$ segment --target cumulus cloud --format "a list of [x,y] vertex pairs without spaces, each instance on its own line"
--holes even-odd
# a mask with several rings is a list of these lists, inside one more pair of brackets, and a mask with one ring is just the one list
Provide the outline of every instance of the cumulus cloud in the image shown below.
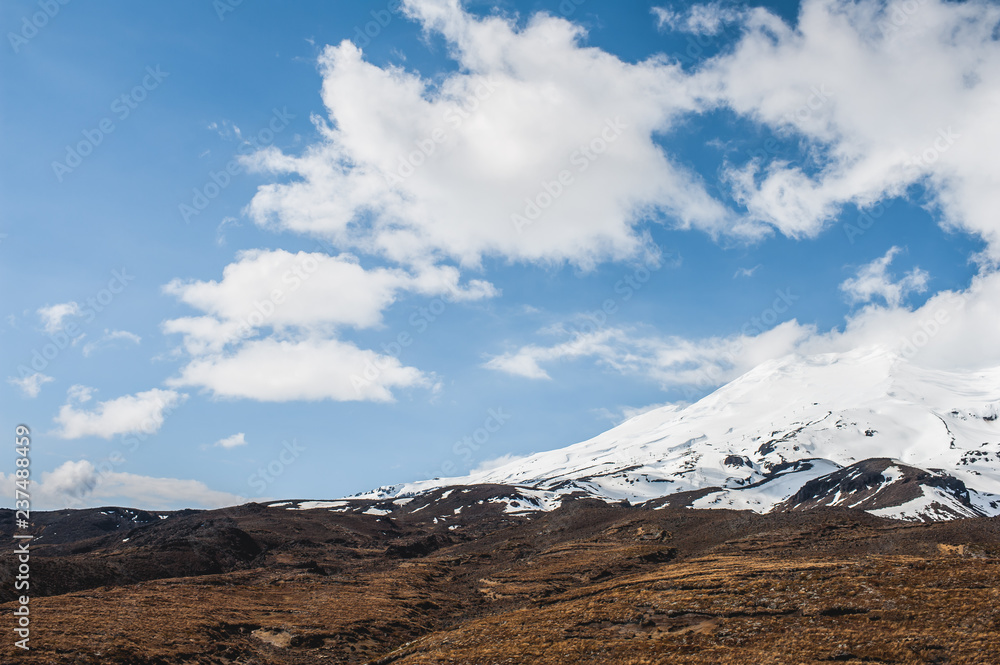
[[[247,209],[257,224],[315,234],[401,262],[441,255],[474,266],[487,254],[523,261],[567,261],[583,265],[640,252],[647,243],[640,222],[664,217],[676,226],[758,238],[772,228],[794,238],[815,237],[848,205],[865,207],[922,185],[944,225],[979,234],[990,243],[990,257],[1000,261],[995,193],[1000,185],[1000,126],[996,122],[1000,84],[1000,6],[987,1],[804,0],[793,25],[763,8],[745,9],[714,3],[651,10],[661,27],[712,36],[731,23],[735,38],[718,41],[723,53],[688,71],[663,56],[631,64],[584,43],[584,28],[545,13],[533,14],[523,27],[504,15],[472,16],[456,0],[405,0],[404,12],[447,42],[458,67],[436,80],[392,66],[376,67],[350,41],[326,48],[320,59],[327,120],[317,120],[322,139],[298,157],[267,149],[249,158],[250,166],[294,179],[261,187]],[[729,162],[721,169],[729,192],[714,199],[699,178],[662,148],[680,120],[724,108],[800,146],[806,164],[793,164],[776,156]],[[581,157],[592,140],[601,139],[609,119],[620,131],[595,158]],[[539,214],[529,225],[512,224],[512,214],[526,217],[526,209]],[[574,183],[561,185],[558,175],[566,168]]]
[[246,445],[245,434],[241,432],[219,440],[213,445],[227,449],[228,449]]
[[747,207],[749,218],[769,224],[791,237],[815,236],[847,205],[868,206],[882,199],[904,195],[912,184],[925,187],[944,225],[979,234],[989,242],[992,258],[1000,256],[997,238],[996,192],[1000,186],[1000,165],[993,157],[1000,149],[1000,126],[995,121],[1000,104],[1000,42],[995,37],[1000,21],[1000,6],[989,2],[870,0],[848,3],[837,0],[804,0],[794,28],[761,9],[750,13],[743,20],[744,35],[728,54],[713,59],[695,75],[707,103],[723,106],[773,129],[784,138],[802,140],[816,167],[812,169],[777,159],[729,165],[726,173],[738,201]]
[[323,138],[298,157],[271,149],[259,152],[247,161],[252,168],[294,178],[291,182],[261,186],[247,210],[259,225],[314,234],[404,263],[442,256],[470,266],[491,255],[517,261],[570,262],[582,266],[648,251],[646,236],[636,228],[651,217],[664,214],[674,226],[706,228],[716,233],[729,228],[729,211],[709,195],[699,178],[664,152],[655,138],[672,129],[677,118],[697,107],[679,67],[658,57],[633,64],[601,50],[583,45],[584,29],[566,20],[542,13],[533,15],[523,28],[503,16],[476,17],[465,12],[456,1],[410,0],[403,5],[408,15],[445,39],[458,66],[442,78],[428,78],[394,67],[380,67],[366,61],[361,51],[349,41],[325,49],[320,59],[324,102],[330,120],[317,124]]
[[[319,61],[326,118],[313,118],[320,139],[295,156],[270,147],[245,158],[245,166],[276,177],[257,191],[245,211],[258,226],[316,236],[379,266],[365,267],[349,253],[329,257],[261,250],[240,255],[218,282],[172,282],[166,290],[203,313],[165,322],[164,331],[181,334],[190,361],[170,385],[203,387],[220,396],[280,401],[290,399],[392,399],[393,388],[435,385],[428,374],[342,340],[343,329],[373,327],[401,293],[432,293],[459,288],[459,270],[480,270],[484,259],[587,266],[655,252],[647,227],[651,221],[754,241],[775,231],[792,238],[816,237],[848,206],[867,207],[921,188],[942,225],[980,235],[989,243],[986,257],[1000,261],[995,195],[1000,189],[1000,125],[995,120],[1000,103],[1000,7],[985,1],[804,0],[794,26],[765,9],[732,9],[718,3],[652,10],[662,28],[712,36],[731,23],[739,33],[718,55],[687,71],[664,56],[631,63],[586,44],[584,28],[542,12],[521,23],[504,15],[475,16],[455,0],[404,0],[403,12],[446,42],[455,68],[437,76],[372,63],[349,41],[324,48]],[[844,330],[823,334],[793,320],[769,331],[691,341],[613,329],[574,334],[550,345],[527,345],[489,359],[487,368],[544,380],[557,362],[588,356],[617,371],[649,375],[665,384],[708,385],[776,354],[874,339],[877,344],[911,330],[918,313],[901,306],[907,294],[926,288],[927,274],[915,269],[897,279],[888,274],[893,251],[844,283],[845,294],[865,308],[849,317]],[[726,189],[709,189],[699,176],[668,151],[672,132],[692,117],[723,110],[770,132],[807,158],[794,164],[774,155],[724,162],[721,171]],[[287,295],[280,308],[267,289],[296,262],[312,256],[324,276]],[[469,299],[494,294],[488,282],[469,282]],[[975,289],[993,284],[985,272]]]
[[835,330],[809,337],[794,350],[803,353],[845,352],[857,348],[878,345],[896,352],[923,366],[943,369],[975,371],[1000,365],[1000,349],[982,342],[986,333],[1000,330],[1000,316],[995,305],[1000,297],[1000,274],[989,273],[976,276],[968,290],[962,291],[942,291],[931,297],[919,308],[882,306],[870,304],[848,318],[843,330]]
[[[794,27],[765,9],[739,10],[716,3],[652,11],[662,25],[700,34],[716,34],[724,23],[737,25],[740,37],[724,53],[689,73],[661,56],[632,64],[583,43],[584,28],[548,14],[534,14],[522,28],[504,16],[475,17],[449,0],[407,0],[406,14],[446,40],[458,68],[437,81],[392,66],[376,67],[350,41],[326,48],[320,59],[328,121],[317,121],[323,139],[297,157],[269,148],[247,159],[252,167],[295,179],[261,187],[247,209],[257,224],[318,235],[402,262],[442,255],[475,266],[485,254],[527,261],[568,261],[584,265],[637,253],[646,243],[639,224],[660,214],[677,226],[758,238],[771,226],[794,238],[817,235],[846,204],[865,206],[903,194],[915,183],[928,188],[946,223],[993,238],[997,226],[992,204],[1000,169],[990,157],[1000,149],[1000,130],[993,121],[998,105],[1000,43],[993,39],[1000,9],[992,3],[890,0],[805,0]],[[729,163],[723,171],[740,214],[710,195],[698,177],[665,152],[660,141],[686,117],[724,107],[803,145],[815,169],[774,159]],[[593,141],[605,144],[598,156],[585,149]],[[573,184],[560,183],[559,174],[566,169]],[[616,129],[613,142],[605,132],[610,121]]]
[[38,309],[37,312],[42,322],[45,332],[49,334],[54,334],[62,330],[64,321],[67,317],[79,315],[80,311],[79,303],[74,302],[67,302],[43,307]]
[[900,279],[895,282],[887,270],[893,259],[901,250],[898,246],[892,246],[885,255],[860,268],[855,276],[844,281],[840,287],[852,303],[867,303],[878,299],[895,308],[911,293],[921,293],[926,291],[929,274],[919,268],[913,268]]
[[166,381],[172,387],[196,386],[206,388],[219,397],[240,398],[278,402],[294,400],[376,401],[392,401],[394,388],[421,387],[431,388],[435,385],[426,374],[415,368],[403,366],[397,358],[362,349],[352,344],[334,339],[311,339],[292,341],[267,338],[248,342],[234,352],[201,356],[194,359],[182,369],[180,375]]
[[[775,156],[728,162],[722,172],[736,203],[745,208],[744,225],[765,224],[792,238],[817,237],[847,205],[865,208],[885,199],[907,196],[910,186],[922,186],[941,225],[977,234],[988,242],[987,260],[1000,258],[995,192],[1000,188],[1000,164],[993,157],[1000,149],[1000,126],[995,122],[1000,105],[1000,41],[994,39],[1000,23],[1000,6],[985,2],[940,2],[804,0],[794,27],[764,9],[733,12],[713,3],[680,11],[668,8],[653,11],[661,27],[701,34],[715,34],[724,23],[737,22],[743,33],[731,46],[693,71],[685,83],[695,98],[696,113],[722,107],[773,131],[780,140],[797,142],[807,161],[794,165]],[[879,345],[931,366],[978,368],[1000,363],[1000,355],[982,344],[983,330],[997,330],[999,321],[989,304],[999,294],[1000,277],[985,269],[966,293],[939,292],[916,311],[902,306],[908,294],[926,291],[929,275],[916,267],[897,279],[888,269],[899,249],[894,247],[841,284],[852,303],[867,305],[847,318],[844,328],[823,333],[793,320],[766,332],[693,340],[644,335],[619,328],[566,334],[569,339],[550,345],[530,344],[488,360],[487,367],[528,378],[546,379],[556,362],[587,357],[615,371],[652,377],[665,385],[720,385],[765,359],[793,353],[818,353]]]
[[277,401],[295,399],[390,400],[392,388],[432,385],[426,374],[414,368],[403,367],[397,360],[337,339],[344,328],[364,329],[380,325],[383,312],[403,293],[442,297],[451,302],[472,301],[496,296],[496,288],[481,279],[462,283],[457,267],[427,264],[410,268],[363,268],[354,256],[276,250],[253,250],[241,253],[235,262],[227,266],[220,281],[172,281],[164,290],[204,314],[165,321],[164,332],[182,334],[184,347],[192,359],[169,385],[205,387],[218,396]]
[[[39,480],[32,485],[32,502],[37,509],[50,510],[105,505],[116,505],[155,510],[170,510],[184,508],[215,508],[245,503],[247,499],[234,494],[213,490],[200,481],[146,476],[109,470],[100,470],[87,460],[70,460],[51,471],[41,472]],[[16,478],[14,473],[7,475],[0,473],[0,489],[13,497]]]
[[21,377],[9,377],[7,382],[19,388],[25,396],[32,398],[36,397],[40,394],[41,388],[45,383],[51,382],[55,379],[39,372],[35,372]]
[[136,506],[142,506],[160,510],[185,507],[216,508],[246,503],[248,499],[243,496],[211,489],[203,482],[191,479],[161,478],[121,472],[112,472],[101,479],[94,492],[88,497],[91,502],[100,497],[103,503],[114,497],[122,497],[116,502]]
[[226,266],[220,281],[173,280],[163,290],[204,313],[202,317],[187,317],[166,321],[163,328],[167,333],[183,333],[187,350],[194,354],[220,351],[228,344],[249,338],[259,329],[270,328],[280,332],[293,330],[330,331],[343,327],[368,328],[381,324],[382,312],[395,301],[402,291],[429,296],[444,295],[454,301],[470,301],[494,296],[498,291],[483,279],[461,284],[459,270],[450,266],[424,266],[412,271],[387,268],[365,269],[353,255],[332,256],[319,252],[296,252],[257,249],[239,253],[236,261]]
[[54,433],[61,438],[74,439],[89,436],[95,436],[107,439],[119,434],[142,432],[148,434],[154,433],[160,429],[167,414],[183,402],[188,396],[172,390],[154,389],[97,403],[91,411],[80,407],[92,399],[93,389],[82,386],[74,386],[68,391],[69,402],[61,407],[55,421],[58,426]]
[[92,463],[86,460],[65,462],[55,470],[42,473],[41,489],[54,494],[60,494],[77,498],[82,497],[92,492],[98,481],[98,474]]

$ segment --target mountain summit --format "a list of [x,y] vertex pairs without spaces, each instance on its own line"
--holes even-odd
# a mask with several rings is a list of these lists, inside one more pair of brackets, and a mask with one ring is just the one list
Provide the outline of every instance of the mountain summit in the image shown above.
[[507,486],[517,491],[492,499],[506,504],[508,513],[551,509],[571,497],[657,506],[748,509],[758,512],[801,510],[819,506],[856,507],[880,516],[919,520],[946,519],[1000,514],[1000,368],[971,374],[925,369],[879,347],[862,350],[805,357],[793,356],[764,363],[692,405],[662,407],[637,416],[589,440],[560,449],[534,454],[483,472],[379,488],[353,498],[381,501],[421,496],[446,487]]

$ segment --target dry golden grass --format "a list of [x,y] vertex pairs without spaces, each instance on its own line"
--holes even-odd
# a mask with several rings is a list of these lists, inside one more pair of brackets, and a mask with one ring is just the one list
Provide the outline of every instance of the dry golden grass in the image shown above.
[[0,646],[2,663],[61,664],[301,664],[324,663],[601,665],[809,663],[1000,663],[1000,562],[997,539],[984,541],[997,527],[987,520],[948,525],[875,524],[863,517],[761,518],[751,526],[739,514],[701,516],[690,513],[601,511],[570,517],[554,516],[493,532],[477,524],[479,535],[419,558],[386,558],[379,549],[357,549],[320,562],[338,568],[332,575],[296,567],[293,553],[276,552],[267,566],[216,575],[158,580],[31,599],[34,648],[27,657],[8,641]]

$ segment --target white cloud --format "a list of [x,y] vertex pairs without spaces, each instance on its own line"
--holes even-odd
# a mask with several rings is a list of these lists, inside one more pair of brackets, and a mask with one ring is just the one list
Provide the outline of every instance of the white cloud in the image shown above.
[[[591,356],[610,361],[617,355],[614,343],[621,341],[627,337],[627,332],[617,328],[574,334],[570,340],[550,347],[544,347],[532,345],[492,358],[483,365],[487,368],[530,379],[551,379],[550,375],[541,367],[541,363],[548,363],[560,360]],[[557,333],[565,331],[558,329]]]
[[217,441],[214,445],[220,447],[227,449],[234,448],[240,446],[246,445],[245,434],[241,432],[224,438]]
[[68,400],[77,404],[82,404],[91,400],[96,391],[94,388],[82,385],[76,384],[70,387],[67,392]]
[[43,374],[38,372],[19,377],[12,377],[8,378],[8,383],[17,387],[28,397],[33,398],[39,395],[42,385],[54,381],[52,377]]
[[560,348],[545,349],[535,346],[527,346],[515,352],[493,357],[484,364],[484,368],[502,371],[509,374],[534,379],[551,379],[550,375],[540,366],[540,362],[562,357]]
[[243,504],[248,501],[247,497],[210,489],[204,482],[188,479],[164,478],[146,476],[128,473],[114,472],[102,478],[94,493],[87,498],[91,502],[100,497],[104,504],[110,497],[121,497],[118,503],[124,502],[153,509],[164,509],[186,507],[215,508]]
[[[32,503],[36,509],[49,510],[106,505],[118,505],[153,510],[169,510],[183,508],[215,508],[245,503],[247,499],[238,495],[212,490],[201,481],[153,477],[100,469],[87,460],[65,462],[52,471],[42,472],[39,480],[32,484]],[[13,496],[16,478],[14,473],[7,475],[0,473],[0,487],[8,496]]]
[[849,316],[843,329],[822,332],[792,319],[762,333],[754,324],[748,324],[740,334],[694,340],[652,335],[643,336],[619,327],[579,332],[561,331],[570,340],[549,346],[529,345],[490,360],[485,367],[533,379],[550,378],[545,366],[566,360],[588,358],[607,369],[624,375],[641,376],[659,382],[663,388],[684,387],[706,388],[722,385],[765,361],[795,353],[805,355],[849,351],[857,348],[879,346],[927,367],[976,371],[1000,365],[1000,347],[983,343],[983,331],[1000,330],[1000,311],[994,304],[1000,301],[1000,272],[977,276],[966,292],[938,292],[917,309],[870,304]]
[[792,237],[816,236],[847,205],[868,206],[882,199],[903,195],[915,183],[927,188],[944,224],[982,235],[990,244],[991,257],[1000,257],[995,193],[1000,187],[1000,164],[994,157],[1000,150],[1000,42],[995,37],[1000,17],[1000,7],[993,2],[893,1],[864,0],[848,3],[837,0],[804,0],[795,29],[761,9],[750,13],[743,20],[744,35],[729,54],[713,59],[695,76],[707,102],[721,105],[774,129],[782,138],[804,140],[803,150],[815,160],[815,169],[773,160],[730,165],[727,174],[751,219],[767,223]]
[[759,264],[751,268],[747,268],[743,267],[738,269],[734,274],[733,278],[749,278],[762,266]]
[[234,140],[243,141],[242,133],[239,127],[229,120],[224,119],[218,122],[214,121],[207,125],[207,129],[217,133],[220,138],[227,141]]
[[[245,159],[248,166],[281,179],[258,189],[246,212],[260,226],[314,235],[394,267],[363,268],[349,255],[326,258],[323,270],[331,275],[289,298],[289,304],[267,315],[257,307],[273,277],[297,255],[275,251],[242,254],[219,282],[174,282],[166,288],[204,315],[167,321],[164,330],[181,334],[192,359],[171,385],[206,387],[217,395],[258,399],[391,399],[393,387],[433,384],[427,374],[335,338],[341,329],[373,327],[401,292],[420,292],[421,281],[458,283],[459,272],[442,261],[473,269],[490,256],[521,262],[592,264],[655,251],[643,226],[661,218],[678,228],[757,239],[775,229],[792,238],[815,237],[847,206],[867,207],[922,185],[944,225],[978,234],[989,242],[989,257],[1000,261],[995,195],[1000,188],[1000,125],[995,121],[1000,104],[1000,7],[988,2],[803,0],[795,27],[764,9],[734,9],[715,3],[677,11],[665,8],[652,11],[663,27],[711,36],[731,22],[742,31],[733,46],[692,71],[660,56],[632,64],[583,43],[584,29],[548,14],[534,14],[522,27],[502,16],[475,17],[456,0],[404,0],[404,12],[444,40],[457,67],[432,79],[402,68],[370,64],[350,41],[326,48],[319,60],[327,119],[314,118],[321,139],[296,156],[269,147]],[[664,384],[707,385],[730,378],[762,359],[803,349],[839,347],[849,341],[898,345],[922,314],[900,307],[907,293],[925,288],[927,275],[917,269],[895,281],[876,264],[844,284],[846,294],[868,305],[848,319],[844,332],[820,333],[793,320],[766,332],[690,341],[611,329],[577,334],[552,345],[528,345],[488,360],[491,369],[544,380],[555,362],[587,356],[616,371],[649,375]],[[663,150],[660,142],[692,115],[723,109],[763,127],[807,157],[800,165],[769,157],[727,162],[722,170],[740,214],[713,198],[699,178]],[[378,360],[387,366],[360,387],[351,377]],[[346,360],[343,372],[319,374],[312,362]],[[935,343],[918,352],[927,359],[947,352]],[[984,273],[974,288],[989,289],[992,277]],[[592,139],[602,154],[583,157]],[[493,288],[482,281],[479,297]]]
[[84,460],[77,461],[67,461],[52,472],[43,472],[41,484],[42,491],[79,498],[92,492],[98,481],[98,474],[91,462]]
[[49,334],[54,334],[62,330],[66,318],[72,316],[80,315],[80,308],[77,302],[67,302],[44,307],[38,309],[37,312],[42,321],[45,332]]
[[718,2],[693,6],[685,18],[684,27],[685,31],[697,35],[717,35],[725,24],[735,23],[746,18],[749,12],[746,10],[725,6]]
[[915,268],[909,271],[898,281],[894,281],[887,270],[893,259],[902,250],[898,247],[892,246],[885,255],[860,268],[855,276],[844,281],[840,286],[852,303],[867,303],[879,299],[896,308],[910,293],[921,293],[926,291],[929,274],[919,268]]
[[191,355],[201,355],[207,353],[218,353],[227,346],[255,333],[246,321],[223,321],[211,316],[194,316],[168,320],[163,323],[162,330],[168,334],[179,334],[183,336],[184,349]]
[[689,6],[685,12],[679,12],[663,7],[654,7],[651,11],[657,21],[657,27],[662,30],[674,30],[697,35],[717,35],[721,30],[723,25],[737,22],[747,17],[747,11],[725,6],[718,2]]
[[138,345],[141,343],[141,337],[128,331],[120,330],[111,330],[105,329],[103,335],[98,339],[92,342],[85,344],[82,349],[82,354],[86,357],[90,355],[97,350],[113,346],[122,341]]
[[1000,348],[984,342],[984,331],[1000,330],[1000,313],[994,304],[1000,301],[1000,273],[978,275],[968,290],[961,292],[944,291],[933,296],[917,309],[868,305],[848,319],[843,331],[834,331],[808,338],[796,351],[806,353],[840,352],[873,345],[887,347],[911,358],[920,365],[942,369],[975,371],[1000,365]]
[[[680,67],[657,57],[634,64],[582,44],[583,28],[548,14],[534,14],[522,29],[501,15],[478,18],[464,12],[456,1],[410,0],[404,4],[408,14],[445,39],[458,66],[443,78],[426,78],[402,69],[369,64],[350,41],[326,48],[320,60],[329,123],[316,121],[323,140],[296,157],[269,148],[248,159],[250,167],[293,177],[292,182],[262,186],[247,210],[259,225],[315,234],[404,264],[441,256],[473,266],[489,255],[520,261],[591,263],[647,252],[649,242],[637,226],[663,212],[674,226],[703,228],[715,232],[733,230],[728,210],[709,196],[699,178],[666,155],[653,138],[672,129],[677,118],[697,107]],[[533,223],[517,228],[512,216],[534,217],[533,204],[541,213]],[[563,170],[573,182],[558,183]]]
[[233,353],[207,355],[196,358],[183,368],[179,376],[168,380],[167,384],[176,387],[189,386],[206,388],[219,397],[252,399],[260,401],[320,400],[327,399],[338,401],[393,401],[392,390],[396,388],[419,387],[434,387],[429,377],[417,369],[404,366],[394,357],[360,349],[352,344],[338,340],[308,339],[300,341],[268,339],[249,341]]
[[[409,270],[394,268],[365,269],[350,255],[331,256],[319,253],[254,250],[241,253],[235,262],[225,268],[221,281],[172,281],[164,290],[205,313],[201,316],[177,318],[163,323],[164,332],[182,334],[190,362],[169,385],[202,386],[221,396],[280,401],[294,399],[391,400],[393,387],[432,386],[425,374],[375,352],[363,350],[336,338],[342,328],[370,328],[380,325],[383,311],[404,292],[444,298],[450,302],[473,301],[498,294],[490,283],[474,279],[462,285],[457,267],[420,265]],[[376,372],[366,369],[370,363],[383,368]]]
[[650,9],[652,14],[656,19],[657,27],[662,30],[674,29],[679,25],[682,15],[668,8],[662,7],[654,7]]
[[497,292],[489,282],[474,280],[462,286],[457,268],[446,266],[424,266],[412,272],[386,268],[366,269],[351,255],[330,256],[324,253],[290,252],[282,250],[250,250],[238,254],[236,262],[226,265],[221,281],[172,281],[164,287],[165,292],[204,312],[210,318],[201,320],[185,318],[168,321],[164,326],[166,332],[183,332],[190,352],[220,351],[226,344],[249,336],[257,329],[268,327],[281,331],[297,328],[313,331],[330,330],[341,327],[369,328],[380,324],[382,313],[404,291],[430,296],[445,295],[456,301],[493,297]]
[[[320,59],[329,122],[316,120],[323,139],[296,157],[269,148],[248,159],[251,166],[295,179],[261,187],[247,211],[258,224],[320,235],[346,246],[404,263],[446,257],[474,266],[487,254],[523,261],[593,263],[648,250],[640,225],[662,212],[677,226],[757,238],[772,227],[791,237],[815,236],[848,204],[863,206],[900,195],[917,182],[928,187],[947,224],[995,238],[993,195],[1000,183],[1000,168],[990,156],[1000,151],[1000,127],[993,121],[1000,101],[1000,42],[992,38],[1000,8],[984,2],[951,3],[865,0],[847,5],[837,0],[805,0],[794,29],[764,9],[735,9],[715,2],[678,11],[663,7],[652,10],[661,23],[699,34],[715,34],[727,23],[742,31],[732,48],[691,73],[660,57],[633,64],[582,43],[583,29],[561,18],[536,13],[521,29],[503,16],[475,17],[448,0],[407,0],[404,11],[447,41],[459,68],[438,80],[397,68],[371,65],[349,41],[326,49]],[[727,164],[724,173],[736,202],[747,209],[738,214],[710,196],[696,175],[675,163],[654,139],[669,135],[680,119],[722,107],[773,129],[783,140],[800,141],[812,167],[758,159]],[[627,127],[583,173],[574,170],[571,156],[618,117]],[[524,213],[539,194],[548,205],[536,222],[517,230],[510,215]],[[567,165],[574,181],[554,197],[544,190]]]
[[664,387],[681,386],[705,387],[719,385],[736,377],[769,358],[787,354],[799,343],[810,335],[812,329],[790,321],[763,332],[697,340],[651,335],[641,336],[630,330],[618,327],[570,333],[563,328],[554,332],[571,335],[568,341],[547,347],[534,345],[524,346],[516,351],[492,358],[485,364],[486,368],[534,379],[552,378],[540,365],[569,359],[592,358],[600,365],[621,374],[646,377],[656,381]]
[[227,216],[220,222],[216,229],[216,244],[223,247],[226,243],[225,229],[230,226],[237,227],[241,226],[241,221],[235,217]]
[[69,392],[70,403],[62,405],[55,421],[59,426],[55,433],[60,438],[72,439],[90,436],[96,436],[107,439],[119,434],[142,432],[148,434],[158,431],[164,422],[166,415],[184,401],[188,396],[171,390],[154,389],[98,403],[93,410],[83,410],[79,406],[91,399],[94,389],[81,386],[73,386]]

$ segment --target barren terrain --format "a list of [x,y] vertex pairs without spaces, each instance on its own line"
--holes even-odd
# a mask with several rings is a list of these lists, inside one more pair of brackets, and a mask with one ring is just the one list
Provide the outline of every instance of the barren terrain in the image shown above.
[[[734,511],[676,509],[646,510],[579,500],[551,513],[519,518],[488,507],[463,511],[447,523],[419,513],[398,517],[343,514],[326,510],[286,510],[255,505],[219,511],[152,514],[109,509],[39,513],[32,555],[31,652],[15,649],[9,636],[0,647],[1,661],[38,664],[167,664],[456,663],[467,664],[818,663],[998,663],[1000,651],[1000,519],[984,518],[928,524],[895,522],[840,508],[768,515]],[[2,582],[5,622],[11,626],[13,586],[7,565]],[[10,511],[2,512],[0,526],[11,533]]]

